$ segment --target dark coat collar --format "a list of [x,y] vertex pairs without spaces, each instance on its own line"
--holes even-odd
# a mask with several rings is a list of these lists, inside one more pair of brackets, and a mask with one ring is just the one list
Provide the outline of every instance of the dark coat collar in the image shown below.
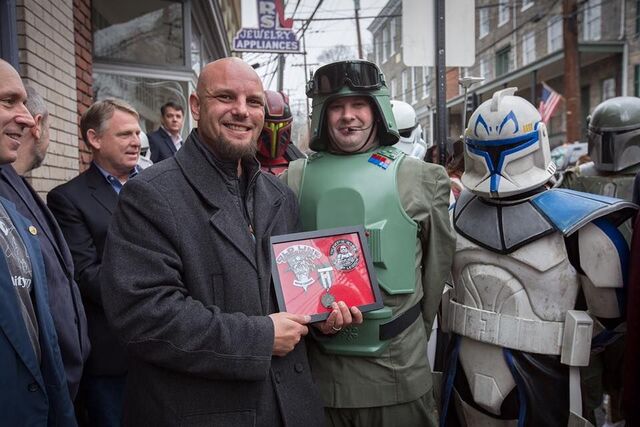
[[247,194],[251,194],[253,202],[253,237],[247,226],[241,212],[238,212],[232,182],[223,172],[206,158],[205,149],[199,139],[196,128],[194,129],[176,155],[175,160],[188,182],[215,211],[210,219],[211,224],[237,248],[251,263],[257,270],[256,259],[256,242],[262,244],[264,239],[268,239],[270,231],[274,224],[273,219],[281,208],[285,193],[278,185],[263,174],[257,165],[248,185]]

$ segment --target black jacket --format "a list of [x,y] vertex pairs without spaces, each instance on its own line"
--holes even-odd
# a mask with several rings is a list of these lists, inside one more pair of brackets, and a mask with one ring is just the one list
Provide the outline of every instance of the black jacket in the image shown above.
[[0,169],[0,195],[13,202],[20,213],[32,222],[36,228],[46,271],[48,292],[50,309],[57,335],[67,382],[72,400],[76,395],[82,374],[84,363],[89,355],[90,347],[85,311],[77,284],[74,279],[74,269],[71,254],[58,224],[44,202],[26,180],[18,175],[11,165],[3,165]]
[[146,170],[124,187],[106,245],[103,272],[103,301],[110,323],[126,343],[130,356],[130,369],[126,387],[124,425],[176,426],[180,425],[251,426],[324,426],[322,403],[312,380],[303,341],[285,357],[272,357],[274,332],[272,321],[267,315],[275,310],[270,270],[269,236],[292,232],[298,224],[296,199],[292,192],[274,177],[259,171],[256,159],[247,189],[253,203],[253,237],[238,201],[238,188],[207,158],[194,130],[176,156]]
[[107,325],[102,304],[100,282],[103,248],[112,214],[117,204],[117,194],[93,163],[89,169],[70,181],[53,189],[47,196],[48,206],[56,218],[69,245],[75,266],[75,278],[79,286],[87,315],[89,335],[92,344],[92,348],[85,371],[93,375],[122,375],[126,373],[126,355],[124,349]]

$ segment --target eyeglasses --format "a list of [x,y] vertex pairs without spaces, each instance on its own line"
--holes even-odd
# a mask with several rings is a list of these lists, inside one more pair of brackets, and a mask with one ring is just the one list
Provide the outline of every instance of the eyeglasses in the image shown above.
[[378,89],[385,85],[384,76],[378,67],[373,63],[366,61],[345,61],[328,64],[318,69],[314,74],[311,80],[307,83],[306,92],[308,97],[315,95],[328,95],[337,92],[346,85],[357,90],[373,90]]

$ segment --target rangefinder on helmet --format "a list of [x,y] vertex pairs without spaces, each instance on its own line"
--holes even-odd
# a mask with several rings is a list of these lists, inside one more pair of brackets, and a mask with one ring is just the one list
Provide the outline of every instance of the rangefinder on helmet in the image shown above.
[[547,131],[539,113],[533,105],[523,98],[514,95],[516,88],[507,88],[494,93],[493,98],[481,104],[471,116],[465,134],[465,171],[461,178],[465,187],[481,197],[502,198],[524,193],[543,185],[552,177],[555,171],[555,164],[551,159]]

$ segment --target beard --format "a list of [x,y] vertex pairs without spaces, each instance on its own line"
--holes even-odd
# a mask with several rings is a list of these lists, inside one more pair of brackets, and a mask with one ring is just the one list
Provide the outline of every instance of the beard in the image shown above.
[[257,145],[257,141],[252,141],[248,144],[235,144],[225,138],[221,137],[219,138],[208,138],[202,141],[207,143],[211,149],[220,159],[237,161],[245,157],[254,157],[258,149]]

